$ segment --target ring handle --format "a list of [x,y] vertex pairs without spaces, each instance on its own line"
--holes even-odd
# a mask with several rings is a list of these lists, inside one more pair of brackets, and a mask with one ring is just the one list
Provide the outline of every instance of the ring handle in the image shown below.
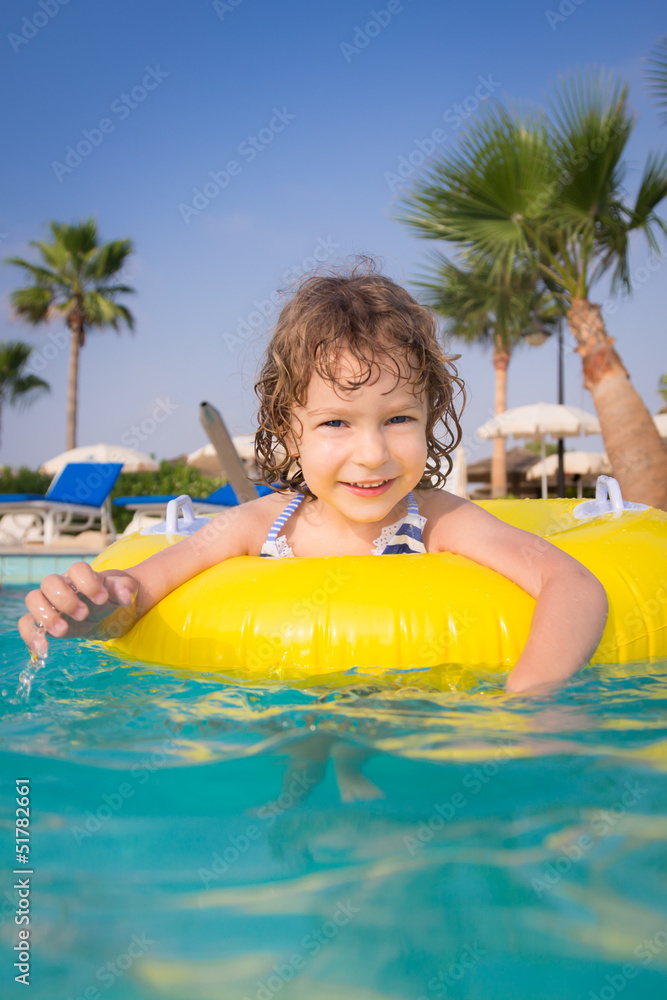
[[596,484],[596,500],[608,501],[611,510],[624,510],[624,503],[619,483],[615,478],[605,475],[599,475]]
[[188,529],[194,523],[195,519],[194,511],[191,499],[188,495],[181,495],[168,502],[166,507],[165,524],[166,533],[174,534],[179,533],[179,511],[181,511],[183,516],[183,521],[182,528]]
[[573,509],[572,514],[577,521],[610,513],[617,515],[626,511],[641,511],[649,509],[647,505],[624,501],[619,483],[616,479],[610,476],[599,475],[596,482],[596,495],[595,500],[589,500],[579,504]]
[[[192,500],[189,496],[184,494],[169,501],[166,506],[165,521],[142,528],[139,533],[143,535],[155,534],[178,535],[190,535],[210,522],[210,518],[203,516],[196,517],[194,511]],[[180,512],[182,516],[178,517]]]

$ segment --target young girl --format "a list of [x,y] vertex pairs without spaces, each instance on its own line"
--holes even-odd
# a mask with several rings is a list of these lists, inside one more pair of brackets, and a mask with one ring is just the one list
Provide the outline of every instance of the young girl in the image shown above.
[[543,539],[507,525],[470,502],[441,489],[452,466],[449,455],[462,438],[454,400],[463,390],[451,361],[439,348],[435,318],[403,289],[371,268],[349,274],[307,278],[281,313],[255,388],[260,401],[256,456],[265,479],[277,492],[241,506],[232,529],[210,532],[211,543],[204,547],[194,534],[126,571],[94,571],[86,562],[75,563],[65,576],[50,575],[26,599],[28,613],[19,622],[20,633],[34,654],[45,654],[48,634],[55,637],[104,635],[104,621],[122,606],[127,628],[175,588],[222,560],[243,554],[275,558],[437,552],[461,554],[507,577],[537,600],[527,643],[505,686],[512,693],[564,680],[589,659],[600,641],[607,615],[606,593],[596,578],[578,562]]

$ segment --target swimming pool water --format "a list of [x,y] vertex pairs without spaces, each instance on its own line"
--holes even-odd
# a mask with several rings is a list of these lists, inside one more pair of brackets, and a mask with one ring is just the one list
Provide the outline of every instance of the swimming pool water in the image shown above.
[[112,657],[99,647],[55,642],[48,660],[35,674],[29,695],[18,681],[29,660],[14,628],[26,590],[8,587],[0,598],[3,879],[0,924],[2,997],[20,995],[13,965],[18,928],[14,922],[14,780],[31,779],[31,1000],[150,1000],[383,1000],[451,997],[477,1000],[664,999],[667,987],[667,662],[587,668],[556,694],[533,699],[504,695],[499,676],[466,670],[377,676],[347,675],[324,683],[245,685],[237,677],[199,677]]

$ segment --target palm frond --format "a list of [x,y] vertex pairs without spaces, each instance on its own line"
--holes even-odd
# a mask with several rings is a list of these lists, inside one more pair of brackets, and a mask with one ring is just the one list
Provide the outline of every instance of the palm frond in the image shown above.
[[3,380],[9,376],[14,377],[23,367],[26,363],[33,349],[30,345],[20,341],[9,341],[0,344],[0,380]]
[[402,200],[403,213],[398,218],[425,238],[444,239],[461,247],[473,248],[493,260],[492,273],[508,276],[517,257],[530,257],[532,231],[545,203],[549,202],[555,182],[547,154],[548,149],[544,124],[540,117],[519,111],[513,114],[502,108],[493,108],[473,124],[454,151],[445,154]]
[[118,303],[115,303],[119,317],[123,319],[130,330],[133,331],[135,327],[133,314],[123,305]]
[[16,290],[10,294],[10,301],[13,308],[14,315],[26,321],[32,325],[36,325],[43,321],[47,318],[53,299],[52,289],[37,285]]
[[51,389],[50,385],[45,381],[32,373],[17,379],[12,386],[11,392],[9,396],[9,402],[13,405],[18,405],[19,410],[23,409],[28,405],[33,402],[36,396],[46,393],[50,393]]
[[535,323],[544,326],[552,325],[559,312],[553,297],[528,268],[514,270],[508,281],[493,280],[491,261],[478,255],[466,254],[454,262],[438,252],[430,255],[431,267],[420,279],[412,283],[424,289],[425,302],[437,313],[445,319],[447,334],[464,342],[497,347],[499,343],[509,352],[520,342],[523,332]]
[[651,52],[648,59],[649,68],[645,75],[649,92],[659,106],[659,113],[667,124],[667,36],[663,36]]
[[85,294],[82,301],[86,324],[95,327],[100,327],[109,325],[118,330],[121,320],[125,321],[131,330],[134,326],[134,321],[131,313],[123,306],[97,291],[90,291]]
[[553,207],[552,220],[555,229],[570,230],[575,239],[593,243],[597,217],[607,211],[613,203],[620,202],[624,170],[622,156],[635,121],[629,109],[627,86],[603,70],[590,70],[585,73],[571,73],[562,78],[551,100],[550,108],[551,136],[560,179],[560,190]]
[[644,173],[633,207],[629,208],[619,203],[611,203],[606,211],[597,218],[596,242],[598,265],[590,279],[591,283],[607,270],[613,267],[611,286],[613,293],[622,287],[628,293],[632,291],[629,262],[630,234],[633,230],[643,231],[652,252],[660,252],[660,247],[655,235],[656,228],[667,234],[667,227],[664,220],[657,215],[655,208],[667,196],[667,155],[650,154],[645,165]]
[[27,270],[29,274],[33,276],[41,287],[47,287],[60,281],[59,275],[55,272],[46,268],[36,265],[17,257],[5,258],[5,263],[20,266]]
[[61,275],[66,274],[71,263],[68,252],[63,244],[59,242],[51,243],[44,241],[31,241],[30,245],[35,247],[39,250],[47,264],[49,264],[53,271]]
[[653,250],[658,250],[658,245],[654,238],[651,223],[658,223],[660,228],[665,232],[665,222],[655,214],[655,209],[667,195],[667,154],[650,153],[645,166],[644,172],[630,217],[629,229],[643,229]]
[[91,218],[76,225],[72,225],[54,222],[51,223],[51,228],[55,238],[55,242],[61,244],[73,260],[83,260],[95,252],[99,246],[98,233],[95,221]]
[[99,283],[116,274],[123,266],[127,257],[133,252],[133,245],[129,239],[107,242],[99,250],[86,264],[84,273],[87,277],[95,279]]
[[440,253],[428,255],[432,261],[432,267],[413,283],[424,290],[423,299],[437,314],[445,319],[448,334],[469,343],[477,343],[488,347],[492,342],[492,322],[489,315],[490,309],[486,288],[473,272],[467,272]]
[[31,401],[36,394],[50,391],[50,385],[34,374],[25,372],[25,368],[33,351],[33,347],[20,341],[11,341],[0,344],[0,402],[8,401],[12,406],[18,403],[21,407]]
[[100,284],[98,287],[98,291],[104,295],[127,294],[132,294],[136,293],[136,289],[123,284],[119,285],[110,285]]

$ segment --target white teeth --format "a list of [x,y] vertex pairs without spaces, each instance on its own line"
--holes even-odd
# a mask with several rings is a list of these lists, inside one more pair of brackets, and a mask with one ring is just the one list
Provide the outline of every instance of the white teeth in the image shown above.
[[356,486],[354,487],[362,488],[366,489],[373,488],[383,485],[390,480],[382,480],[384,481],[379,481],[375,483],[364,483],[366,484],[358,483],[350,483],[349,485]]

